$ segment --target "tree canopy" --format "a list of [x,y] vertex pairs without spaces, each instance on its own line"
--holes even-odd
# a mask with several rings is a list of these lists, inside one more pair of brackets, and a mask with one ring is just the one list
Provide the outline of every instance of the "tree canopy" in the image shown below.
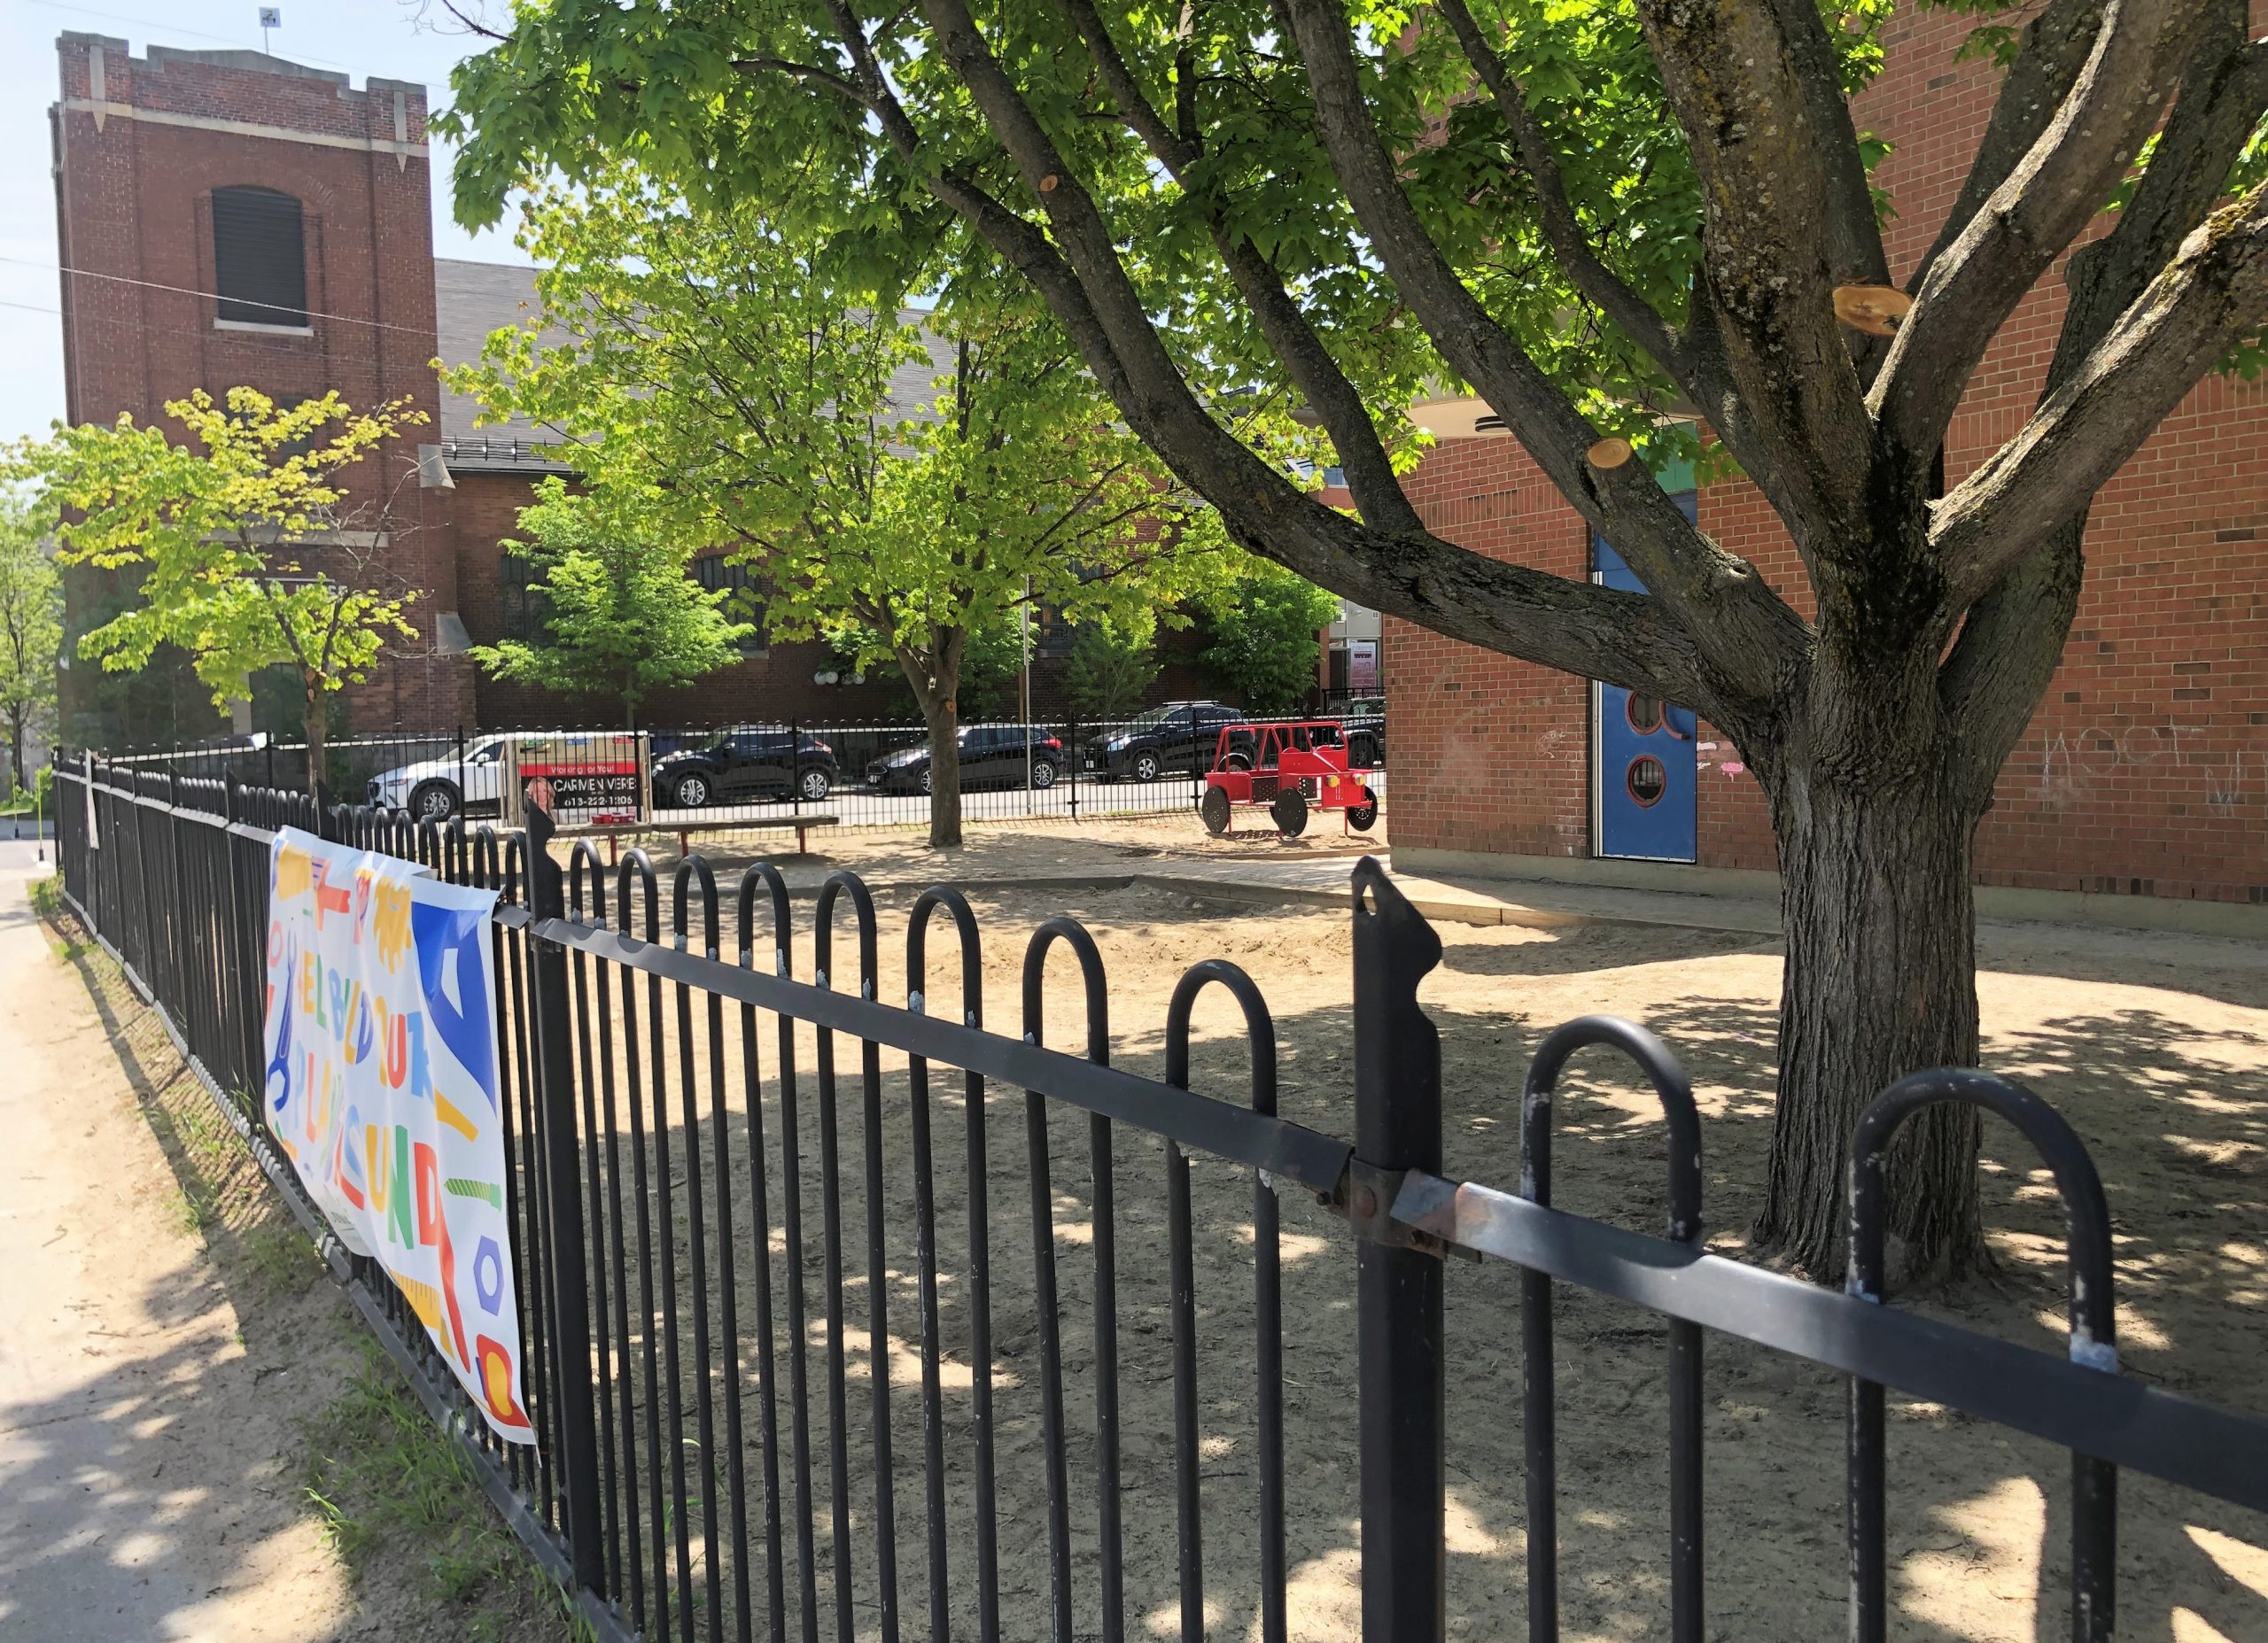
[[1294,574],[1264,563],[1204,601],[1200,610],[1200,663],[1253,713],[1278,714],[1297,711],[1318,680],[1319,631],[1340,616],[1340,601]]
[[[1494,651],[1694,707],[1736,743],[1772,809],[1789,934],[1773,1169],[1759,1233],[1816,1272],[1836,1268],[1844,1149],[1860,1104],[1897,1075],[1977,1056],[1970,851],[2000,769],[2047,686],[2076,609],[2092,498],[2202,376],[2244,349],[2268,315],[2268,182],[2259,179],[2268,58],[2243,0],[2053,0],[2024,12],[1976,0],[2004,63],[2000,96],[1930,249],[1894,283],[1868,167],[1882,142],[1856,127],[1847,98],[1880,67],[1884,0],[1202,0],[1176,8],[1103,0],[525,0],[508,34],[458,70],[460,214],[485,221],[532,166],[579,178],[623,161],[728,208],[819,179],[796,232],[902,269],[934,267],[936,247],[974,234],[1043,298],[1129,429],[1252,550],[1360,602]],[[1460,547],[1425,519],[1400,486],[1413,399],[1469,389],[1648,590],[1619,591]],[[2002,326],[2070,254],[2058,346],[2030,419],[1954,484],[1942,458],[1951,421]],[[1975,1117],[1941,1110],[1915,1120],[1891,1166],[1898,1231],[1924,1264],[1979,1261]],[[1619,443],[1688,448],[1697,427],[1779,515],[1806,585],[1782,589],[1694,523]],[[1330,508],[1247,438],[1220,383],[1239,377],[1261,399],[1281,393],[1326,434],[1356,508]],[[2115,197],[2117,221],[2080,245]]]
[[691,681],[737,661],[740,644],[757,631],[726,610],[731,590],[705,591],[691,578],[689,548],[655,532],[649,514],[618,489],[572,493],[555,475],[545,480],[518,517],[524,538],[505,540],[504,548],[531,565],[531,598],[540,602],[541,632],[531,639],[509,639],[473,649],[476,661],[501,679],[609,697],[620,703],[627,724],[635,728],[639,707],[652,693]]
[[81,637],[79,653],[114,672],[141,670],[163,643],[187,651],[216,706],[247,696],[252,674],[281,663],[301,679],[311,785],[321,775],[324,696],[361,680],[391,639],[416,637],[404,613],[416,596],[390,567],[392,539],[406,527],[394,496],[415,471],[379,472],[380,447],[425,418],[401,400],[358,413],[335,392],[286,407],[252,388],[236,387],[219,401],[202,390],[165,406],[166,415],[186,430],[190,443],[176,445],[162,427],[139,427],[126,415],[114,424],[58,428],[46,442],[22,441],[9,453],[7,471],[36,484],[55,523],[59,560],[138,576],[138,602]]
[[[594,495],[635,490],[655,528],[728,547],[760,573],[772,635],[827,638],[858,664],[889,663],[903,672],[936,739],[950,740],[970,636],[1008,627],[1017,613],[1050,606],[1074,621],[1144,616],[1230,570],[1213,508],[1186,491],[1122,424],[1052,315],[1001,274],[983,247],[960,242],[935,308],[901,309],[890,268],[846,245],[801,237],[803,202],[770,197],[728,206],[616,166],[534,196],[521,243],[545,264],[537,277],[541,312],[491,339],[481,364],[458,375],[491,407],[557,425],[580,442],[578,466]],[[959,836],[951,793],[936,804],[940,842]],[[1306,438],[1278,409],[1273,425],[1293,445]]]
[[0,717],[8,728],[10,768],[17,787],[25,784],[24,753],[27,734],[53,708],[57,694],[56,666],[61,640],[62,603],[59,581],[46,543],[43,520],[28,498],[16,492],[0,492]]

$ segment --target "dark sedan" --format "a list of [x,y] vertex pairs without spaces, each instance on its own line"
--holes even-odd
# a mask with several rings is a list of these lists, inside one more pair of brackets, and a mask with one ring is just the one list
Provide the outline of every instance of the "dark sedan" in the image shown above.
[[698,809],[715,804],[796,797],[811,802],[823,802],[841,777],[833,747],[809,732],[793,733],[785,727],[757,727],[730,732],[707,746],[674,752],[656,760],[651,770],[656,808]]
[[[991,787],[1021,787],[1028,781],[1034,789],[1052,788],[1063,764],[1060,739],[1043,728],[1012,725],[963,725],[959,732],[959,786],[964,790]],[[895,752],[872,763],[866,771],[867,781],[878,793],[929,793],[932,787],[930,751],[926,743]]]
[[1216,701],[1173,702],[1147,711],[1124,725],[1089,740],[1084,748],[1085,768],[1107,779],[1127,779],[1139,782],[1153,782],[1170,773],[1187,774],[1208,768],[1212,762],[1222,727],[1247,720],[1245,712]]

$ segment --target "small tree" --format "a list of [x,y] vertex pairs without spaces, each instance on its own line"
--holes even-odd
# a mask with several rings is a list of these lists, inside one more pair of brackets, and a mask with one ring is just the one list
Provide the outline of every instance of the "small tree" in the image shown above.
[[[703,540],[731,540],[768,576],[767,620],[774,634],[852,641],[855,664],[894,663],[923,716],[931,748],[931,843],[961,840],[957,743],[970,645],[1040,602],[1074,618],[1169,604],[1228,559],[1214,520],[1123,428],[1058,324],[964,242],[944,244],[925,273],[910,262],[888,280],[854,260],[857,247],[798,238],[790,184],[727,215],[617,167],[577,189],[538,192],[519,241],[540,262],[540,314],[491,337],[482,365],[457,377],[495,413],[522,413],[586,439],[585,477],[597,492],[670,477],[653,495],[675,528]],[[920,323],[897,307],[894,289],[914,277],[945,285],[948,299]]]
[[1067,677],[1068,696],[1076,710],[1095,720],[1124,717],[1137,709],[1162,670],[1156,654],[1153,625],[1147,631],[1123,632],[1109,623],[1092,623],[1078,628],[1074,637]]
[[26,498],[12,493],[0,496],[0,716],[5,718],[9,740],[8,757],[16,788],[27,783],[24,758],[27,733],[56,701],[56,667],[62,633],[59,581],[35,513]]
[[1318,632],[1339,616],[1339,601],[1300,576],[1262,564],[1200,607],[1200,620],[1205,643],[1200,656],[1204,668],[1249,711],[1265,715],[1294,710],[1317,679]]
[[[113,672],[139,670],[167,642],[188,652],[217,706],[245,695],[253,672],[280,664],[299,675],[309,791],[321,790],[327,694],[361,681],[390,638],[416,636],[403,613],[416,596],[386,570],[398,525],[392,489],[382,484],[358,496],[349,489],[353,473],[423,415],[399,400],[358,414],[335,393],[286,407],[252,388],[237,387],[220,403],[202,390],[164,408],[188,430],[191,445],[174,445],[162,428],[139,428],[125,415],[114,424],[58,428],[46,442],[20,442],[10,454],[9,472],[35,480],[56,515],[59,561],[139,572],[141,602],[81,637],[79,652]],[[415,469],[405,463],[397,485],[414,481]]]
[[734,620],[724,608],[731,592],[703,590],[689,577],[689,554],[656,533],[616,491],[572,495],[556,476],[545,480],[518,520],[529,540],[506,540],[503,546],[532,565],[531,592],[543,600],[544,619],[540,638],[474,647],[473,655],[493,677],[557,690],[610,695],[621,703],[626,728],[636,730],[639,705],[651,692],[689,682],[736,661],[739,643],[755,633],[753,624]]

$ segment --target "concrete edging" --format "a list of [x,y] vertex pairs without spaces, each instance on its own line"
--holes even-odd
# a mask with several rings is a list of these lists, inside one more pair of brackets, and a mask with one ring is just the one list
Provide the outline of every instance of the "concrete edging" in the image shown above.
[[[1397,848],[1391,854],[1395,870],[1419,875],[1458,874],[1499,881],[1526,881],[1648,891],[1670,895],[1715,895],[1776,904],[1781,888],[1777,872],[1693,864]],[[2255,940],[2268,939],[2268,906],[2189,899],[2027,889],[1981,885],[1975,889],[1979,918],[2060,923]]]

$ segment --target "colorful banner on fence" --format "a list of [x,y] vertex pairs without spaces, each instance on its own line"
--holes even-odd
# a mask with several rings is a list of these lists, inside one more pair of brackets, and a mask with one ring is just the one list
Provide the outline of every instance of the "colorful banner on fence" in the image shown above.
[[273,845],[267,954],[265,1118],[346,1246],[384,1267],[491,1425],[509,1441],[533,1442],[521,1391],[520,1340],[509,1219],[494,1008],[497,996],[490,935],[495,893],[439,882],[410,862],[331,844],[287,827]]

